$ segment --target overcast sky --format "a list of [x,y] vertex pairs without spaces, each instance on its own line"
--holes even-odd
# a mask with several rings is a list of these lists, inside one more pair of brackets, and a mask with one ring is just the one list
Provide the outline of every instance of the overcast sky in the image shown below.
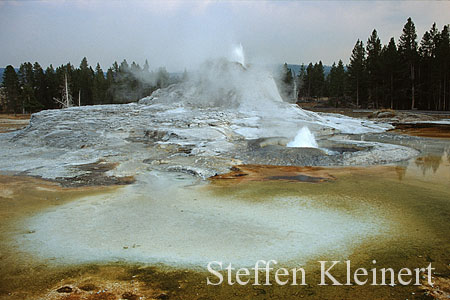
[[77,66],[85,55],[92,66],[99,62],[105,71],[115,60],[120,61],[126,58],[129,63],[135,61],[142,65],[147,58],[152,69],[165,65],[169,71],[182,71],[185,67],[190,69],[207,58],[228,56],[234,45],[242,43],[248,59],[253,62],[272,63],[288,62],[297,64],[322,60],[325,65],[341,59],[347,64],[352,48],[358,38],[366,42],[372,30],[376,28],[384,44],[393,36],[397,42],[407,18],[412,17],[417,29],[419,40],[435,21],[440,29],[450,22],[450,1],[281,1],[268,2],[256,1],[89,1],[0,1],[0,67],[11,64],[17,67],[24,61],[38,61],[44,68],[51,63],[56,66],[69,61]]

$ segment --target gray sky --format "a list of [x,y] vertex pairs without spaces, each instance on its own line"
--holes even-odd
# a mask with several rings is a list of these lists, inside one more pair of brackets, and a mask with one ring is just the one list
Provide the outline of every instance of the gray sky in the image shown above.
[[98,61],[105,70],[116,60],[120,61],[126,58],[129,63],[135,61],[142,65],[147,57],[152,69],[165,65],[169,71],[182,71],[185,67],[190,69],[207,58],[228,56],[234,45],[242,43],[248,60],[259,63],[278,63],[285,62],[298,64],[321,60],[327,65],[342,58],[346,64],[357,38],[366,41],[374,27],[385,45],[392,35],[397,42],[407,18],[411,16],[416,26],[419,40],[435,21],[440,29],[450,22],[450,1],[276,1],[272,2],[252,1],[99,1],[0,1],[0,66],[11,64],[17,67],[24,61],[38,61],[44,68],[51,63],[56,66],[69,61],[77,66],[85,55],[92,66]]

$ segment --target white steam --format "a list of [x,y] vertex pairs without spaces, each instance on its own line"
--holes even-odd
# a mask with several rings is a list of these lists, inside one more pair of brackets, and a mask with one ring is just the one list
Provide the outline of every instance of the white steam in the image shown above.
[[154,92],[148,99],[148,101],[159,101],[164,99],[164,102],[182,103],[187,106],[238,109],[241,111],[263,111],[268,113],[272,113],[277,110],[276,105],[283,102],[275,82],[272,75],[266,70],[257,66],[252,66],[244,67],[241,62],[233,62],[223,58],[208,61],[202,64],[197,71],[190,73],[188,80]]
[[243,49],[240,45],[235,47],[228,59],[224,58],[213,59],[205,62],[195,71],[190,72],[186,80],[157,90],[150,96],[140,100],[139,104],[153,104],[157,103],[197,109],[208,109],[231,112],[242,118],[255,121],[254,123],[243,126],[246,121],[241,120],[239,126],[231,129],[248,139],[274,136],[292,138],[297,135],[288,145],[288,147],[308,147],[319,148],[311,131],[319,136],[325,132],[323,129],[331,130],[336,129],[340,132],[349,133],[380,132],[387,128],[374,123],[341,116],[319,114],[301,109],[296,105],[287,103],[283,101],[271,72],[266,67],[256,64],[245,65],[245,58]]

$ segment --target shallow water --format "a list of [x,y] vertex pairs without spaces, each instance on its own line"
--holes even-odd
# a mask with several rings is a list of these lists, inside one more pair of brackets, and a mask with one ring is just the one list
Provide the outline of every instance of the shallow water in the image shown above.
[[[112,194],[89,196],[45,211],[25,220],[24,226],[35,233],[19,237],[17,243],[40,257],[68,263],[80,263],[117,260],[151,263],[162,262],[167,264],[202,268],[210,261],[217,260],[250,267],[257,259],[274,259],[285,262],[292,260],[303,263],[315,256],[329,252],[347,256],[352,248],[369,238],[386,235],[391,229],[391,221],[385,218],[379,208],[367,202],[349,203],[346,207],[330,205],[324,201],[288,185],[275,183],[270,191],[258,184],[239,187],[213,187],[206,185],[194,186],[189,178],[177,180],[176,175],[150,174],[135,185],[130,185]],[[342,201],[339,196],[333,196],[333,201]]]
[[[314,284],[317,277],[317,260],[350,260],[357,267],[372,267],[372,260],[376,259],[378,267],[409,268],[424,267],[431,261],[439,274],[449,274],[450,252],[450,171],[449,154],[445,152],[429,154],[397,166],[357,168],[328,168],[327,172],[337,180],[316,183],[279,180],[200,184],[185,175],[150,173],[144,178],[139,178],[135,184],[120,188],[62,189],[52,184],[28,178],[2,177],[1,207],[2,216],[1,233],[1,271],[0,296],[10,293],[18,299],[27,298],[46,293],[63,282],[74,285],[87,278],[101,287],[108,280],[119,281],[123,284],[135,279],[151,287],[150,295],[156,291],[165,291],[170,294],[196,299],[201,295],[221,297],[298,297],[355,298],[362,292],[373,298],[413,297],[420,294],[416,287],[319,287]],[[286,266],[302,265],[311,270],[311,285],[305,288],[291,287],[264,287],[264,293],[251,287],[206,286],[205,264],[213,259],[248,267],[259,259],[275,259]],[[145,290],[140,287],[139,292],[145,294]]]

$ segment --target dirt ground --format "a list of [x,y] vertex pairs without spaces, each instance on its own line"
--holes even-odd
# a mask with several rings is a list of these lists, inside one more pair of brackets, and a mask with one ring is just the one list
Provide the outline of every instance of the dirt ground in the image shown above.
[[16,130],[21,129],[25,127],[29,124],[29,122],[31,115],[29,114],[0,114],[0,133],[3,133]]
[[420,123],[417,124],[395,124],[395,129],[391,131],[393,132],[410,135],[414,136],[425,137],[442,138],[446,139],[450,138],[450,124],[442,124]]

